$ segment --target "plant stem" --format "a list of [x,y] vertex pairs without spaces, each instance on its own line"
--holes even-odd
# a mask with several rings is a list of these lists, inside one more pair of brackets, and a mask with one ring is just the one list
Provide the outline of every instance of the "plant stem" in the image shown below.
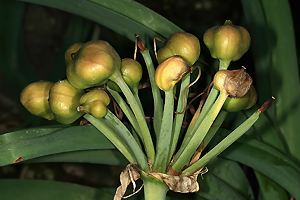
[[143,107],[138,94],[138,88],[136,87],[132,89],[132,92],[136,100],[140,107],[140,108],[144,115],[145,115],[144,112]]
[[163,104],[160,91],[154,80],[155,74],[154,76],[155,71],[153,63],[148,49],[144,49],[141,53],[143,57],[146,64],[147,69],[150,81],[152,92],[154,104],[154,119],[153,124],[156,135],[156,138],[158,138],[161,124],[163,108],[162,107]]
[[136,159],[142,170],[148,170],[148,165],[147,160],[144,154],[144,153],[138,144],[133,136],[127,128],[113,113],[108,110],[108,112],[104,120],[107,120],[107,123],[114,127],[117,131],[118,129],[119,134],[130,148],[135,156]]
[[228,68],[231,61],[219,60],[219,70],[226,70]]
[[[196,130],[202,122],[204,118],[207,114],[208,112],[211,108],[217,97],[219,93],[219,92],[216,88],[212,87],[208,96],[200,112],[200,106],[197,110],[197,115],[194,116],[191,123],[189,125],[185,135],[180,149],[176,154],[174,157],[176,159],[180,155],[187,145],[195,133]],[[226,70],[228,67],[230,63],[230,61],[221,61],[220,59],[219,64],[219,70]]]
[[145,200],[165,200],[166,198],[167,191],[169,190],[167,186],[162,182],[153,177],[147,176],[142,176],[142,178],[144,185],[144,194]]
[[[219,91],[213,87],[210,92],[208,97],[203,107],[200,112],[200,106],[197,110],[198,117],[196,114],[195,118],[193,117],[192,121],[189,126],[187,130],[183,141],[181,146],[183,147],[182,150],[187,146],[190,140],[193,136],[194,135],[196,130],[202,122],[204,118],[207,114],[211,107],[215,101],[218,95]],[[178,152],[175,157],[176,157],[183,152],[179,151]]]
[[128,149],[130,149],[112,127],[111,127],[106,123],[105,123],[104,119],[97,119],[92,116],[88,114],[84,115],[85,120],[86,119],[94,126],[103,134],[104,134],[107,139],[111,141],[114,145],[125,157],[130,163],[137,163],[136,159],[133,157],[132,152]]
[[[213,86],[204,104],[200,114],[198,118],[195,122],[195,123],[190,125],[188,128],[187,133],[187,137],[194,133],[195,129],[195,127],[197,128],[202,121],[204,117],[210,109],[217,97],[219,93],[219,91],[214,87]],[[228,67],[230,63],[230,61],[224,61],[220,60],[219,63],[219,70],[226,70]]]
[[173,119],[174,105],[174,88],[173,88],[168,91],[165,92],[165,102],[163,115],[160,132],[159,137],[157,141],[157,152],[156,157],[153,168],[157,171],[161,172],[165,172],[168,163],[168,159],[170,150],[170,146],[172,137]]
[[182,169],[185,165],[189,164],[189,162],[194,153],[205,137],[210,128],[221,109],[223,105],[227,98],[228,94],[225,92],[221,92],[219,96],[214,104],[211,109],[205,117],[202,122],[197,129],[195,133],[190,140],[186,147],[180,149],[182,153],[177,158],[172,166],[173,169],[178,172],[182,170]]
[[130,89],[125,82],[122,77],[120,73],[116,72],[111,76],[111,80],[113,81],[119,86],[126,98],[128,103],[130,106],[132,110],[139,125],[141,133],[142,138],[141,138],[145,148],[146,153],[150,162],[153,162],[155,157],[155,152],[154,147],[149,129],[147,125],[143,111],[140,108],[139,104],[136,100]]
[[109,92],[113,97],[118,104],[129,121],[140,138],[142,138],[142,137],[141,133],[140,128],[136,119],[132,111],[129,107],[128,105],[123,99],[119,93],[107,87],[107,89]]
[[202,143],[203,150],[206,146],[207,146],[216,133],[219,129],[224,121],[227,115],[227,112],[223,110],[222,109],[212,125],[205,137]]
[[171,146],[169,156],[168,161],[170,161],[175,151],[180,133],[184,117],[184,112],[186,108],[188,95],[189,89],[188,87],[190,83],[190,74],[188,73],[182,80],[180,90],[176,112],[177,112],[175,116],[173,127],[173,134],[171,142]]
[[201,158],[182,172],[183,175],[189,175],[193,173],[199,169],[205,166],[210,160],[214,158],[221,153],[234,142],[240,137],[248,130],[250,129],[253,124],[257,121],[261,112],[259,110],[254,113],[245,121],[240,125],[226,137],[218,144]]

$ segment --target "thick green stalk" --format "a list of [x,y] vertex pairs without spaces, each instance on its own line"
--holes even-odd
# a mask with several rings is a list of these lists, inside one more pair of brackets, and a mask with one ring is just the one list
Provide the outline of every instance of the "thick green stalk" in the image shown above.
[[[212,87],[210,92],[204,104],[198,119],[193,127],[189,127],[188,129],[190,128],[192,133],[193,134],[195,130],[195,126],[197,128],[202,121],[204,117],[205,117],[207,113],[210,109],[215,101],[219,93],[219,91],[214,87]],[[226,70],[228,67],[230,63],[231,62],[220,61],[219,64],[219,70]],[[188,132],[190,130],[186,131]]]
[[174,88],[173,88],[168,91],[165,92],[165,102],[164,109],[161,126],[159,137],[158,139],[156,157],[153,167],[155,171],[164,172],[166,172],[165,171],[167,167],[171,141],[172,137],[173,120],[174,106]]
[[221,110],[219,114],[209,130],[204,139],[202,143],[203,150],[205,148],[217,132],[226,118],[227,114],[227,112],[223,110]]
[[251,128],[251,127],[258,119],[261,112],[262,111],[258,110],[232,132],[211,150],[207,153],[201,158],[182,172],[183,175],[188,175],[192,174],[199,169],[200,169],[206,165],[210,160],[214,158],[221,153],[234,142],[244,134],[247,130]]
[[145,115],[144,112],[143,107],[138,94],[138,88],[136,87],[134,88],[132,88],[132,92],[136,100],[140,107],[140,108],[144,115]]
[[113,97],[118,104],[129,121],[140,138],[142,138],[142,137],[139,125],[132,111],[129,107],[128,105],[123,99],[119,93],[115,91],[110,89],[111,88],[106,88]]
[[172,166],[173,169],[178,172],[181,171],[184,166],[188,164],[191,158],[205,137],[211,126],[216,118],[222,107],[227,98],[228,94],[225,92],[221,92],[219,96],[212,107],[199,126],[190,141],[184,149],[180,149],[181,153],[175,161],[173,165]]
[[[215,101],[218,95],[219,91],[213,87],[210,92],[208,97],[202,109],[200,107],[198,108],[196,112],[200,114],[197,116],[196,114],[195,118],[193,117],[192,121],[189,126],[187,130],[183,141],[181,147],[182,145],[182,150],[186,147],[191,139],[195,133],[196,130],[202,122],[211,107]],[[176,157],[182,153],[183,152],[179,151],[178,152],[175,157]],[[201,111],[199,110],[201,109]]]
[[171,142],[171,146],[169,156],[168,161],[170,161],[176,149],[176,148],[181,130],[184,117],[184,112],[186,108],[188,95],[189,90],[190,78],[190,74],[187,74],[182,80],[180,90],[176,112],[176,113],[173,126],[173,133]]
[[[186,147],[186,146],[195,133],[196,130],[202,122],[204,118],[207,114],[210,109],[218,96],[219,92],[216,88],[212,87],[208,96],[200,112],[200,108],[197,109],[197,112],[200,113],[198,116],[193,117],[192,124],[191,122],[187,130],[184,138],[182,143],[182,147]],[[231,62],[221,61],[220,59],[219,64],[219,70],[226,70],[228,67],[230,63]],[[175,156],[175,158],[179,156],[182,152],[180,150]]]
[[227,61],[219,60],[219,70],[226,70],[229,66],[231,61]]
[[142,178],[144,185],[144,196],[145,200],[165,200],[166,198],[167,191],[169,190],[167,186],[162,182],[158,180],[155,178],[148,176],[142,176]]
[[112,112],[108,111],[107,115],[106,115],[104,120],[107,120],[108,125],[109,124],[117,130],[119,134],[130,148],[133,153],[134,154],[136,159],[142,170],[147,171],[148,169],[148,163],[144,153],[138,144],[133,136],[127,128]]
[[137,161],[134,157],[129,147],[125,144],[124,140],[120,137],[116,130],[104,121],[104,119],[97,119],[92,116],[88,114],[87,114],[83,116],[86,119],[94,126],[103,134],[104,134],[107,139],[111,141],[114,145],[125,157],[130,163],[137,163]]
[[145,148],[146,153],[150,162],[153,162],[155,157],[155,152],[153,143],[149,129],[147,125],[143,111],[140,108],[139,104],[136,100],[130,89],[125,82],[122,77],[120,73],[117,72],[112,75],[111,80],[113,81],[119,86],[126,98],[128,103],[130,106],[132,110],[139,125],[141,133],[142,138],[141,138]]
[[154,77],[155,77],[155,71],[153,63],[148,49],[145,49],[141,51],[141,53],[142,55],[146,64],[149,77],[151,86],[154,104],[154,119],[153,124],[157,139],[159,137],[159,133],[161,124],[163,108],[162,106],[163,104],[161,96],[160,91],[157,85],[156,85]]

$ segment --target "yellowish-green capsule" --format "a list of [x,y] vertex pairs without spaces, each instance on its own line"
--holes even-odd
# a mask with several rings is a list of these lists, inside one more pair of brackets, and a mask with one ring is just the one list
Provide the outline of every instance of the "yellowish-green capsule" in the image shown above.
[[95,101],[91,102],[88,104],[83,105],[78,108],[79,111],[82,112],[91,114],[92,116],[99,119],[105,117],[105,114],[106,116],[108,110],[106,105],[102,102],[104,101],[97,100],[99,101]]
[[210,51],[211,56],[225,62],[235,61],[241,58],[242,56],[249,48],[251,40],[249,32],[245,28],[241,26],[236,26],[231,23],[231,21],[227,20],[224,25],[220,26],[215,26],[207,30],[204,34],[203,39],[205,44]]
[[225,102],[223,106],[223,109],[229,112],[235,112],[251,108],[256,102],[257,98],[257,95],[255,90],[253,86],[252,85],[246,95],[243,96],[238,98],[232,97],[228,97]]
[[80,49],[76,55],[74,62],[74,64],[68,65],[67,70],[67,77],[71,84],[75,87],[79,89],[85,89],[90,87],[97,86],[104,84],[110,76],[114,73],[116,69],[120,69],[121,61],[120,57],[114,49],[108,42],[101,40],[96,40],[98,41],[93,41],[85,43]]
[[89,91],[83,95],[81,96],[80,101],[80,105],[88,104],[89,103],[95,101],[102,101],[106,106],[110,103],[110,99],[108,94],[102,89],[98,88],[96,88]]
[[121,73],[124,80],[128,86],[132,88],[137,87],[142,77],[143,71],[142,72],[142,67],[139,62],[133,59],[129,58],[123,58],[121,62]]
[[158,87],[162,90],[167,91],[173,88],[177,82],[179,82],[184,75],[189,71],[189,69],[186,63],[181,56],[173,56],[160,63],[155,72],[155,81]]
[[20,101],[23,106],[32,114],[46,119],[50,120],[54,119],[54,115],[51,110],[49,104],[48,99],[49,101],[49,92],[53,84],[52,82],[44,81],[40,81],[38,82],[34,82],[25,87],[22,91],[20,97]]
[[68,124],[72,123],[82,116],[82,113],[78,112],[77,108],[80,104],[80,99],[83,94],[83,90],[78,89],[72,86],[68,81],[69,80],[63,80],[55,83],[52,87],[50,91],[50,97],[49,99],[50,107],[55,116],[55,119],[59,122],[63,124]]
[[107,107],[110,102],[110,99],[108,95],[104,90],[96,88],[84,94],[80,99],[80,106],[76,109],[81,112],[88,113],[97,118],[101,118],[105,116],[107,112]]
[[173,34],[172,34],[170,38],[168,40],[165,46],[159,49],[157,53],[158,62],[160,63],[174,55],[180,56],[185,60],[187,64],[191,66],[192,65],[198,60],[200,53],[201,49],[200,47],[200,43],[197,37],[192,34],[185,32],[178,32]]

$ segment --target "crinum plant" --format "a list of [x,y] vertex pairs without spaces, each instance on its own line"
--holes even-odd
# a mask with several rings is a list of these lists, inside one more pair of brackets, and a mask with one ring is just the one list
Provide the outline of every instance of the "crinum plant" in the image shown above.
[[[237,60],[248,50],[250,43],[250,37],[248,31],[243,27],[232,25],[230,21],[226,21],[224,25],[210,28],[204,34],[204,42],[213,57],[219,60],[219,70],[215,73],[212,83],[204,92],[195,90],[202,95],[197,109],[189,120],[188,106],[190,105],[189,90],[201,76],[201,68],[195,64],[199,58],[200,52],[200,44],[198,38],[190,33],[182,32],[177,32],[171,35],[161,48],[155,53],[156,57],[151,56],[150,51],[140,37],[136,35],[136,47],[141,54],[145,62],[153,99],[153,117],[147,122],[142,101],[139,97],[139,83],[142,77],[142,65],[134,59],[128,58],[121,59],[117,52],[108,42],[101,40],[90,41],[85,43],[76,43],[68,48],[65,54],[67,79],[52,83],[45,81],[31,83],[21,92],[21,102],[28,111],[35,115],[65,124],[73,123],[82,116],[101,133],[105,135],[124,156],[129,163],[120,176],[121,185],[116,191],[114,200],[122,199],[125,194],[127,186],[131,183],[135,186],[135,181],[141,179],[143,184],[145,200],[164,200],[168,190],[183,193],[190,193],[199,191],[198,174],[205,174],[208,170],[206,164],[221,153],[248,130],[258,119],[261,113],[267,109],[271,101],[267,102],[207,152],[203,153],[209,143],[226,117],[226,112],[235,112],[252,107],[256,102],[256,93],[252,83],[252,79],[243,67],[236,70],[228,70],[230,62]],[[115,102],[127,118],[119,118],[117,112],[109,105],[111,101]],[[192,80],[191,73],[197,73],[197,78]],[[184,122],[189,122],[187,128],[182,127]]]

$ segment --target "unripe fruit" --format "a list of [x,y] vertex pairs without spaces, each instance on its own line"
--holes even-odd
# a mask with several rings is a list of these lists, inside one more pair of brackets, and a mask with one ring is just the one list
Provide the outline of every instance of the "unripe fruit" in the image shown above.
[[69,65],[69,64],[74,62],[74,58],[76,53],[79,51],[83,44],[81,43],[75,43],[72,45],[66,50],[65,55],[65,60],[67,65]]
[[79,107],[79,111],[82,112],[88,113],[92,115],[94,117],[99,119],[104,117],[107,113],[108,110],[106,105],[101,101],[97,100],[99,101],[95,101],[91,102],[90,103]]
[[249,90],[252,83],[252,79],[248,73],[243,69],[238,69],[240,70],[219,70],[215,75],[213,81],[214,85],[220,92],[224,92],[233,97],[243,97],[248,91]]
[[21,104],[32,114],[46,119],[50,120],[54,119],[54,115],[51,110],[49,104],[48,99],[49,101],[49,93],[51,86],[52,88],[53,83],[45,81],[41,81],[37,82],[34,82],[25,87],[22,91],[20,97]]
[[79,118],[79,117],[83,114],[77,111],[77,107],[79,106],[80,97],[82,96],[83,92],[82,90],[75,88],[66,80],[61,80],[63,81],[59,81],[54,84],[50,91],[50,100],[49,98],[50,107],[55,116],[55,119],[59,122],[63,124],[69,124],[73,122]]
[[235,61],[241,58],[242,55],[249,49],[250,43],[251,38],[249,33],[244,27],[232,25],[231,21],[227,20],[224,25],[220,26],[216,26],[209,29],[204,33],[203,39],[205,44],[210,51],[212,57],[226,62]]
[[160,64],[157,68],[155,72],[155,81],[158,87],[162,90],[167,91],[173,88],[176,83],[180,81],[183,76],[187,73],[189,69],[186,63],[181,57],[177,56],[172,56]]
[[101,118],[105,116],[107,112],[107,107],[110,102],[110,99],[108,95],[104,90],[100,89],[94,89],[84,94],[80,99],[80,105],[77,110],[81,112],[83,112],[88,113],[97,118]]
[[77,55],[73,65],[69,65],[67,69],[67,77],[71,84],[75,87],[80,89],[84,89],[95,86],[98,86],[106,82],[109,77],[114,73],[117,68],[120,68],[121,62],[120,57],[111,45],[105,41],[100,40],[96,41],[86,42],[80,49]]
[[247,94],[242,97],[238,98],[230,97],[227,98],[223,106],[223,109],[229,112],[235,112],[251,108],[256,102],[257,98],[257,95],[255,90],[253,86],[252,85],[247,93]]
[[189,33],[183,32],[178,32],[171,35],[165,46],[158,50],[157,54],[158,62],[161,63],[168,58],[175,55],[180,56],[186,61],[188,65],[192,65],[198,60],[200,53],[200,45],[199,41],[197,37]]
[[137,87],[142,77],[143,71],[142,72],[142,67],[138,61],[128,58],[124,58],[126,59],[122,59],[121,64],[121,73],[124,80],[128,86],[132,88]]
[[103,89],[98,88],[88,91],[88,92],[81,96],[80,101],[80,105],[86,104],[90,103],[94,101],[102,101],[106,106],[110,103],[110,99],[108,95]]

